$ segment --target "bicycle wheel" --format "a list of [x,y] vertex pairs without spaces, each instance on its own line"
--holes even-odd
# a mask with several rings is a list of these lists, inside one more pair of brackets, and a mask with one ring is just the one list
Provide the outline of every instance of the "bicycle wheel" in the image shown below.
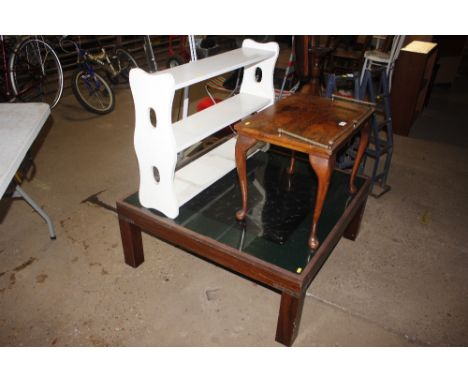
[[136,61],[131,55],[129,52],[123,49],[119,48],[120,49],[116,49],[116,56],[117,56],[120,68],[120,76],[122,79],[124,83],[128,83],[129,79],[129,73],[132,68],[137,68],[138,66],[137,62]]
[[9,65],[12,88],[14,95],[20,100],[26,102],[45,102],[49,104],[51,108],[56,106],[61,96],[63,89],[63,71],[59,60],[55,52],[51,46],[42,40],[33,38],[27,38],[19,43],[10,57]]
[[75,71],[72,77],[72,90],[79,103],[88,111],[98,114],[105,114],[109,113],[114,109],[115,103],[115,98],[114,93],[107,81],[100,75],[96,73],[91,74],[85,69],[82,68],[76,71]]

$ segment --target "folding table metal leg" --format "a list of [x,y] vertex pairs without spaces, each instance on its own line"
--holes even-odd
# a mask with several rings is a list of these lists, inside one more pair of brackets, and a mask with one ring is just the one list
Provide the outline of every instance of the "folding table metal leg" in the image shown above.
[[34,201],[19,185],[16,185],[15,191],[13,194],[14,197],[20,197],[24,199],[46,222],[48,226],[50,238],[53,240],[56,239],[56,235],[55,230],[53,223],[51,219]]

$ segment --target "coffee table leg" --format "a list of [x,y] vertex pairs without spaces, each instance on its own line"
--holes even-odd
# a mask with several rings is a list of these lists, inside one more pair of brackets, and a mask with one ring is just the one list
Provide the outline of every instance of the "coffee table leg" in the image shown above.
[[141,229],[124,218],[119,217],[119,223],[121,235],[122,244],[124,253],[125,263],[135,268],[144,262],[144,257],[142,241]]
[[362,128],[361,133],[360,142],[352,170],[349,186],[349,189],[352,194],[356,193],[357,189],[355,185],[355,178],[357,174],[358,170],[360,164],[366,149],[369,141],[370,125],[370,118]]
[[308,244],[311,249],[317,249],[319,242],[317,236],[317,224],[320,217],[329,186],[330,180],[335,164],[335,156],[328,157],[321,157],[310,154],[309,157],[309,161],[318,178],[318,184],[311,232]]
[[235,149],[235,153],[236,165],[239,179],[242,198],[242,209],[236,212],[236,220],[244,220],[246,216],[247,212],[248,196],[247,179],[246,170],[246,154],[249,149],[257,142],[255,139],[245,136],[239,134],[237,138]]
[[304,302],[305,295],[303,294],[298,297],[292,295],[287,292],[282,292],[276,334],[276,341],[288,346],[292,345],[298,333]]
[[350,222],[347,227],[343,235],[346,238],[354,241],[356,238],[358,234],[360,227],[365,208],[366,204],[366,202],[365,201],[359,209],[358,209]]

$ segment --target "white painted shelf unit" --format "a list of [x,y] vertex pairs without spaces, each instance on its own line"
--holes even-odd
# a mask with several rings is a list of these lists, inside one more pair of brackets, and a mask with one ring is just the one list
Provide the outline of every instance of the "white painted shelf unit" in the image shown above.
[[[156,209],[170,218],[177,218],[181,206],[229,172],[235,167],[235,137],[229,140],[175,172],[178,153],[227,126],[267,107],[274,103],[273,73],[279,51],[278,44],[273,42],[261,44],[251,40],[245,40],[241,48],[162,71],[150,74],[138,68],[130,70],[130,84],[135,106],[135,126],[134,143],[140,172],[139,200],[144,207]],[[175,91],[240,68],[244,68],[243,80],[238,94],[177,122],[172,123],[172,105]]]

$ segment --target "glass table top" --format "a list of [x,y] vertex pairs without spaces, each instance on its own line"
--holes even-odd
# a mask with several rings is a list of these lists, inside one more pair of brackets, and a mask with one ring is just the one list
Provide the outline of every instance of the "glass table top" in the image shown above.
[[[235,213],[241,206],[241,197],[237,173],[235,169],[181,207],[178,217],[173,222],[197,233],[208,237],[289,271],[300,274],[316,251],[310,250],[307,244],[310,232],[317,182],[315,174],[307,161],[296,160],[295,171],[291,176],[287,174],[290,156],[271,150],[267,152],[259,152],[247,161],[248,189],[248,213],[245,222],[238,222],[235,217]],[[349,174],[335,170],[333,174],[325,203],[318,225],[318,237],[321,244],[337,222],[352,199],[348,191]],[[141,208],[138,199],[138,192],[126,198],[125,202]],[[356,185],[359,189],[364,183],[364,179],[356,177]],[[165,216],[157,211],[149,209],[154,215]]]

